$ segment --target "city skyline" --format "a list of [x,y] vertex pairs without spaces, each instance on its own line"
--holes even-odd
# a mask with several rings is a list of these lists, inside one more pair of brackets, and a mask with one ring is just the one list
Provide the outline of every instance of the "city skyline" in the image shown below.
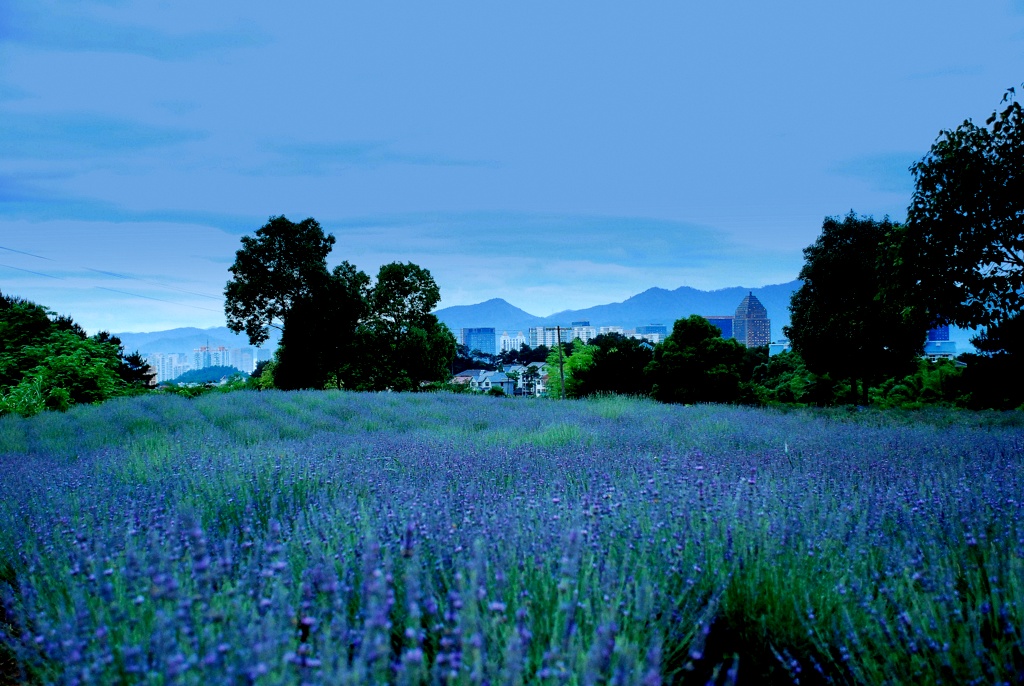
[[924,155],[939,133],[969,118],[982,123],[1019,79],[1024,59],[1024,2],[1003,0],[966,9],[952,0],[869,1],[841,7],[809,2],[692,6],[662,1],[638,6],[524,3],[509,7],[438,2],[425,7],[346,6],[317,1],[297,8],[266,2],[181,2],[10,0],[0,12],[0,151],[0,291],[32,300],[81,323],[89,331],[147,331],[223,325],[223,289],[241,236],[253,234],[270,216],[315,217],[338,241],[329,264],[348,260],[372,276],[383,263],[412,261],[430,270],[441,288],[441,308],[504,298],[540,316],[622,300],[648,289],[756,287],[794,280],[825,217],[857,213],[902,220],[914,186],[908,167]]

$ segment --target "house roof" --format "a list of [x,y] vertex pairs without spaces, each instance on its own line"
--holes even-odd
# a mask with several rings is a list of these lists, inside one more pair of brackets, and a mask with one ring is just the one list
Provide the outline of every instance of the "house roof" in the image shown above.
[[957,355],[956,343],[955,341],[926,341],[924,348],[924,355]]

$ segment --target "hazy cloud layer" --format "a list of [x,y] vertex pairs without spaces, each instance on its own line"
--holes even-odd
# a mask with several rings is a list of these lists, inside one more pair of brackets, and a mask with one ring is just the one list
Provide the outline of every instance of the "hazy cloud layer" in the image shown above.
[[7,0],[0,10],[0,245],[56,260],[43,270],[30,255],[0,251],[0,286],[109,329],[222,322],[217,305],[183,290],[219,297],[240,236],[255,231],[270,215],[313,216],[338,237],[335,260],[348,259],[370,273],[389,260],[416,261],[435,273],[446,306],[502,297],[537,314],[623,299],[652,286],[715,288],[793,280],[825,217],[849,211],[903,219],[913,186],[907,167],[926,152],[940,130],[970,118],[982,122],[1010,86],[1019,85],[1024,23],[1019,2],[979,4],[966,13],[958,0],[701,4],[656,0],[641,5],[525,2],[501,6],[447,2],[398,6],[318,1],[288,5],[261,0],[147,2],[143,0]]
[[82,2],[70,3],[53,0],[8,0],[0,22],[0,41],[25,45],[42,49],[69,51],[124,53],[162,60],[192,59],[210,52],[258,46],[267,42],[267,36],[251,27],[236,27],[213,31],[165,31],[145,23],[119,20],[116,11],[123,3]]
[[897,152],[864,156],[843,161],[837,164],[833,170],[837,174],[861,180],[880,192],[899,194],[903,198],[909,198],[913,193],[915,183],[909,167],[924,158],[924,151],[917,153],[907,153]]

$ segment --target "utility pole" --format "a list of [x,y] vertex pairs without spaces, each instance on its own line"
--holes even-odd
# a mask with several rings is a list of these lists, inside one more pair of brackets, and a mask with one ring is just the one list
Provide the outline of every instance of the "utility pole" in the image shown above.
[[565,398],[565,387],[564,366],[560,326],[556,325],[557,337],[557,343],[559,354],[559,364],[561,387],[560,398],[564,400]]

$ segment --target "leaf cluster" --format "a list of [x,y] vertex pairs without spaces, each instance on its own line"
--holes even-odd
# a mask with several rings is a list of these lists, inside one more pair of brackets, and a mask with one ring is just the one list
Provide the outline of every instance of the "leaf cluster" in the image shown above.
[[989,326],[1024,309],[1024,113],[1011,88],[1004,98],[1005,108],[989,117],[984,127],[967,120],[955,129],[942,131],[926,156],[910,168],[915,178],[915,189],[896,259],[902,286],[912,290],[913,300],[934,318],[964,327]]
[[329,272],[326,259],[336,241],[312,217],[295,224],[282,216],[273,217],[252,237],[244,237],[225,290],[228,327],[237,332],[244,331],[255,346],[268,339],[268,326],[282,329],[281,343],[272,372],[275,387],[285,389],[336,387],[365,390],[416,390],[426,384],[447,379],[455,352],[454,335],[430,313],[440,299],[439,288],[428,270],[409,262],[382,265],[375,281],[346,260]]
[[98,402],[114,396],[140,391],[151,386],[153,374],[137,352],[125,355],[119,339],[103,331],[91,337],[69,317],[55,315],[44,307],[23,299],[0,294],[0,414],[12,412],[28,416],[45,409],[67,410],[71,405]]
[[919,317],[907,316],[905,303],[896,290],[884,291],[893,279],[889,259],[894,238],[901,228],[886,217],[880,221],[850,213],[843,218],[829,217],[824,220],[821,233],[814,243],[804,250],[805,263],[800,273],[801,287],[793,294],[790,306],[791,324],[783,330],[812,373],[849,380],[854,387],[860,380],[865,404],[868,385],[886,377],[908,373],[922,350],[928,324]]
[[647,373],[652,383],[651,394],[658,401],[679,403],[716,402],[736,402],[740,397],[745,347],[734,339],[722,339],[720,329],[697,314],[674,322],[672,331],[663,343],[655,348]]

